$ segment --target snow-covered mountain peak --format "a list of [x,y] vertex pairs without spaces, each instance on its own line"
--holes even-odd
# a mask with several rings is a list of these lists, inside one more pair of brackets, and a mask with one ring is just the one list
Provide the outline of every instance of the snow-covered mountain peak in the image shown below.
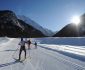
[[53,32],[52,31],[45,28],[44,28],[29,18],[23,15],[22,16],[20,15],[16,16],[19,18],[17,19],[20,19],[27,23],[28,24],[39,30],[44,34],[48,36],[52,36],[53,34]]

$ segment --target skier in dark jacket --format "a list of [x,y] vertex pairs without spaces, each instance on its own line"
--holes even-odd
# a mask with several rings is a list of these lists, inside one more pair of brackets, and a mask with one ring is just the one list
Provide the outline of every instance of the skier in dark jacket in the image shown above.
[[35,42],[34,45],[35,45],[35,49],[37,49],[37,42]]
[[25,40],[24,42],[22,37],[21,40],[19,44],[21,47],[20,46],[19,57],[19,61],[21,58],[21,54],[23,50],[25,53],[25,60],[26,58],[26,51],[25,44]]

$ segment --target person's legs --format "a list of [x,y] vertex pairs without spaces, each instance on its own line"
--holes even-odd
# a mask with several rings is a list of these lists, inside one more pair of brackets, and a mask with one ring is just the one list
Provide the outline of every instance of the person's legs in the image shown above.
[[24,49],[25,55],[25,60],[26,58],[26,49]]
[[21,55],[22,49],[20,47],[19,57],[19,61],[21,59]]

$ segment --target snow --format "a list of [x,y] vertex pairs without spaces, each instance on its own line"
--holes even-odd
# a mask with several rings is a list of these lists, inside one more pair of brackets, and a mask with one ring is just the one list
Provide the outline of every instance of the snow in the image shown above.
[[[9,38],[9,41],[0,45],[1,46],[0,49],[0,70],[85,70],[85,59],[84,55],[85,55],[84,53],[85,49],[84,44],[81,48],[81,46],[77,46],[75,47],[72,45],[64,45],[60,44],[62,45],[53,44],[37,44],[39,45],[37,49],[36,50],[33,44],[31,45],[31,49],[29,50],[27,50],[27,58],[23,63],[15,61],[13,58],[16,57],[14,58],[18,58],[19,50],[20,46],[18,44],[20,40],[19,38],[15,39],[17,38]],[[39,39],[32,39],[32,40],[36,41],[34,40],[40,41]],[[23,54],[24,54],[22,51],[22,58],[24,57]],[[74,54],[75,52],[79,52],[75,54]],[[51,48],[52,49],[47,49],[47,48]],[[41,43],[43,41],[39,42]],[[27,44],[26,47],[27,49]],[[31,58],[28,57],[30,56]],[[49,39],[48,41],[50,41]],[[3,46],[3,50],[2,48]]]
[[79,48],[79,46],[75,46],[65,45],[55,45],[43,44],[39,44],[40,46],[44,46],[46,48],[50,48],[50,49],[62,51],[71,53],[79,55],[85,56],[85,46],[84,48],[80,46]]
[[3,44],[1,43],[6,42],[10,40],[6,37],[1,37],[0,40],[0,44]]
[[82,47],[85,46],[85,37],[66,37],[68,38],[64,37],[53,37],[55,38],[51,37],[49,38],[39,38],[36,40],[40,41],[41,44],[49,44],[62,45],[67,45],[80,46]]

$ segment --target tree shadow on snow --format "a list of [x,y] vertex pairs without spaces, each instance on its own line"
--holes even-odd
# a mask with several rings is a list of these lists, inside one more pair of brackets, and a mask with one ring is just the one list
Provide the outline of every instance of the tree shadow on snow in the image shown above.
[[41,46],[39,47],[43,48],[57,52],[64,55],[72,58],[77,59],[81,61],[84,61],[85,63],[85,56],[83,56],[71,53],[63,51],[60,51],[46,47]]

